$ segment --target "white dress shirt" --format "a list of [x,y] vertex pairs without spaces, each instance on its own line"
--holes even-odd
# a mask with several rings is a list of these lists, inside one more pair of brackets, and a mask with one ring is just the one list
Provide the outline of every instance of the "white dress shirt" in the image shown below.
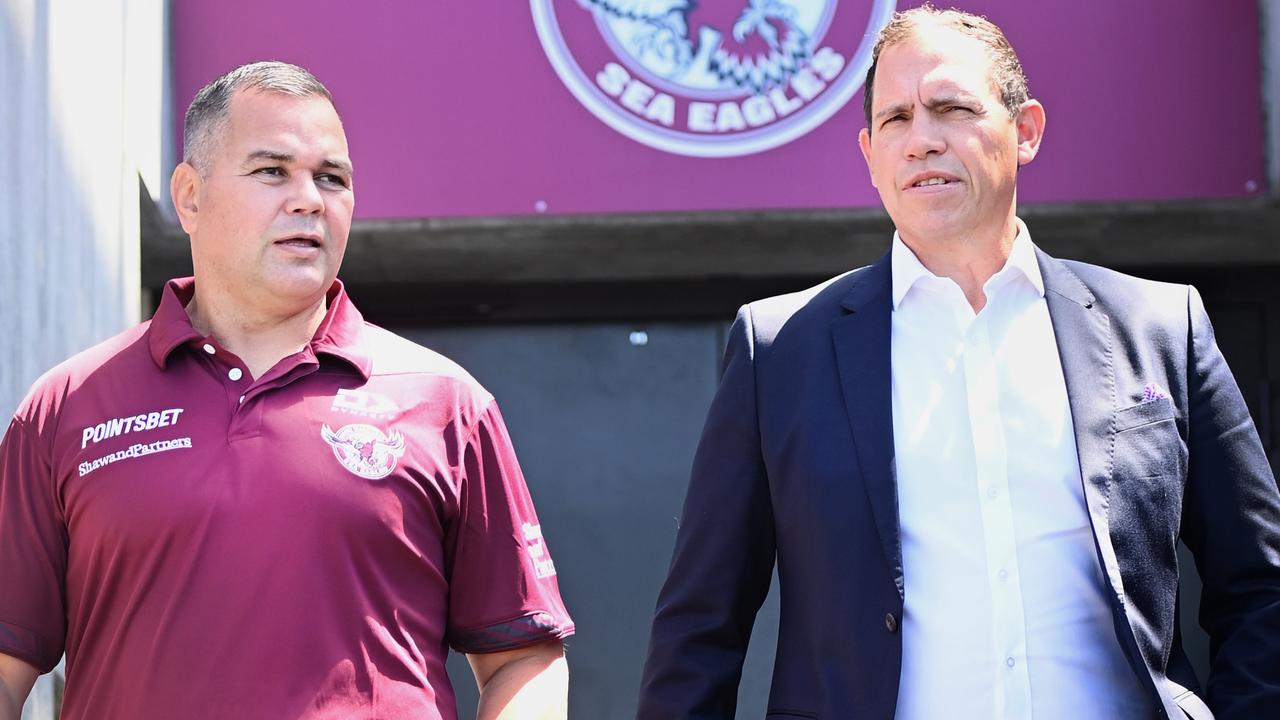
[[1105,720],[1154,717],[1155,710],[1123,656],[1114,630],[1087,512],[1065,384],[1038,265],[1028,233],[1019,220],[1019,232],[1006,265],[985,283],[986,306],[976,315],[956,282],[932,274],[895,234],[892,249],[892,411],[905,589],[902,669],[896,718],[905,720],[1016,718]]

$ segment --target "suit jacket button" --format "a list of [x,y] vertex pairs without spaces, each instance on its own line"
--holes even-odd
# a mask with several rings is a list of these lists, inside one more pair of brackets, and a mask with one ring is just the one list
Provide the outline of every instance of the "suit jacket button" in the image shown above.
[[891,633],[897,632],[898,627],[898,621],[896,617],[893,613],[886,613],[884,620],[885,628]]

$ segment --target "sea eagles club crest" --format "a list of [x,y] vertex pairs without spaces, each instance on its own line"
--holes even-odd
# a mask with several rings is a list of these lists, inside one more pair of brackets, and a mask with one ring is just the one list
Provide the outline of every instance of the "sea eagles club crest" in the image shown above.
[[695,157],[730,157],[764,151],[794,140],[822,124],[851,99],[863,83],[875,35],[893,15],[895,0],[541,0],[531,0],[534,22],[543,47],[558,75],[577,99],[598,118],[627,137],[663,151]]
[[366,424],[352,424],[344,426],[335,432],[326,423],[321,430],[322,437],[332,448],[335,456],[348,470],[357,475],[369,479],[378,479],[388,476],[394,469],[398,459],[405,451],[405,441],[402,434],[393,430],[387,435],[377,428]]

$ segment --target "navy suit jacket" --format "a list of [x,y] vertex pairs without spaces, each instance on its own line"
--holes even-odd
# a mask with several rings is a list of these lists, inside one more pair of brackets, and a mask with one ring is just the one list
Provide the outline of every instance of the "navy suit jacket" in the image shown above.
[[[776,561],[780,587],[780,627],[767,718],[893,718],[899,683],[904,588],[897,509],[890,389],[891,277],[888,257],[806,291],[752,303],[741,310],[731,330],[721,380],[697,452],[668,579],[660,594],[641,691],[640,720],[733,717],[742,665],[755,616],[767,593]],[[1219,350],[1198,294],[1191,287],[1140,280],[1098,267],[1053,259],[1036,249],[1069,398],[1086,500],[1118,641],[1136,676],[1151,694],[1161,717],[1174,718],[1219,718],[1280,718],[1280,496],[1248,410]],[[1180,537],[1193,553],[1204,585],[1200,620],[1211,639],[1211,673],[1203,693],[1181,646],[1178,627],[1176,544]],[[1142,403],[1147,382],[1162,387],[1169,397]]]

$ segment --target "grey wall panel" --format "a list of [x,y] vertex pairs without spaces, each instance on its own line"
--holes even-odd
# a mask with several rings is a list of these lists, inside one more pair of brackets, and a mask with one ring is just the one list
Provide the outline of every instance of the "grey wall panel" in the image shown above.
[[[571,678],[570,717],[608,720],[633,717],[653,608],[668,566],[692,457],[705,415],[717,383],[724,328],[718,324],[526,326],[401,330],[405,335],[460,362],[497,397],[512,434],[558,570],[562,590],[579,632],[568,644]],[[776,639],[777,600],[772,596],[761,613],[742,683],[740,718],[763,718]],[[474,712],[474,682],[464,660],[454,657],[450,664],[463,718]]]
[[160,103],[160,35],[162,12],[161,0],[131,0],[121,3],[50,3],[37,0],[4,0],[0,5],[0,177],[5,190],[0,199],[0,311],[0,413],[12,412],[34,378],[57,362],[137,321],[140,300],[138,156],[145,154],[139,132],[158,147],[159,118],[146,118],[147,108]]
[[[53,364],[137,322],[140,300],[139,171],[156,178],[158,171],[163,25],[163,0],[125,0],[115,3],[2,0],[0,4],[0,185],[0,344],[0,431],[25,394],[29,385]],[[23,720],[47,720],[56,716],[60,693],[53,675],[39,679],[23,710]]]

